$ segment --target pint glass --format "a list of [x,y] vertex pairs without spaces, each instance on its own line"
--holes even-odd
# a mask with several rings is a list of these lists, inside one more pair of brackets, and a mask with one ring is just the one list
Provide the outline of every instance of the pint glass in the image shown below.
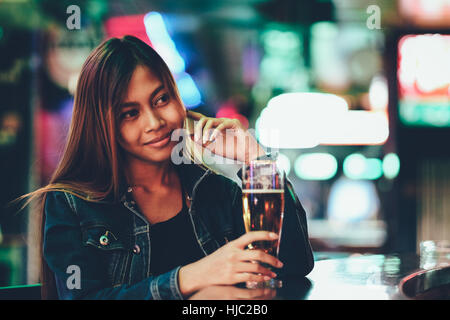
[[[278,258],[284,207],[284,174],[277,164],[276,160],[254,160],[247,164],[243,164],[242,177],[242,186],[243,218],[246,232],[263,230],[273,232],[279,235],[278,241],[259,241],[249,244],[248,250],[262,250]],[[263,287],[278,288],[282,285],[281,280],[277,279],[273,279],[263,283],[247,282],[247,288]],[[267,265],[263,264],[266,268],[271,268]]]

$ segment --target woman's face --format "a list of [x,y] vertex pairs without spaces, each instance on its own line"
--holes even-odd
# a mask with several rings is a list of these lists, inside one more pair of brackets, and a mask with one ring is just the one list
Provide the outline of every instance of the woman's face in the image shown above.
[[168,88],[164,87],[162,80],[157,77],[149,68],[142,66],[138,66],[133,73],[125,98],[120,107],[119,120],[119,130],[120,134],[119,141],[120,146],[125,150],[128,159],[130,157],[151,163],[159,163],[165,161],[170,158],[172,148],[179,142],[170,140],[173,130],[183,127],[184,119],[186,115],[186,110],[179,101],[170,95]]

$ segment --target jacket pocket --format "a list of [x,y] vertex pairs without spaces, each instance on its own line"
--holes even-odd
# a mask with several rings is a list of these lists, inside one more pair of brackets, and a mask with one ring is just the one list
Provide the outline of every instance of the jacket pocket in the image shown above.
[[96,251],[96,259],[98,267],[106,271],[111,286],[117,286],[123,284],[125,281],[130,253],[127,249],[126,243],[120,237],[117,231],[114,230],[107,225],[102,223],[90,223],[81,226],[82,235],[82,239],[84,246],[92,248]]
[[92,224],[86,225],[81,227],[83,244],[87,246],[92,246],[98,249],[107,251],[114,250],[125,250],[125,243],[118,238],[118,233],[114,231],[105,224],[97,223]]

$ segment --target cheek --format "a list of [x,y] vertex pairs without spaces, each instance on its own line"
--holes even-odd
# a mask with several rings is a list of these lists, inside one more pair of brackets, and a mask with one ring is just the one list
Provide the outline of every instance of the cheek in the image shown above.
[[164,116],[168,123],[170,123],[171,127],[176,128],[180,128],[183,126],[184,120],[186,116],[186,110],[180,105],[174,107],[173,108],[167,109]]
[[128,147],[126,146],[133,143],[137,138],[135,127],[131,125],[125,124],[123,124],[120,128],[118,139],[118,143],[124,148]]

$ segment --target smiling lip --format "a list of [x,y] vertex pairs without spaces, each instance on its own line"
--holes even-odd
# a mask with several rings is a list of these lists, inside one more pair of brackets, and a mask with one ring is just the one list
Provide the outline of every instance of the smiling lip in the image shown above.
[[147,145],[155,147],[159,147],[163,146],[169,142],[170,140],[171,135],[172,131],[169,132],[169,133],[159,138],[154,139],[149,142],[143,144],[146,145]]

